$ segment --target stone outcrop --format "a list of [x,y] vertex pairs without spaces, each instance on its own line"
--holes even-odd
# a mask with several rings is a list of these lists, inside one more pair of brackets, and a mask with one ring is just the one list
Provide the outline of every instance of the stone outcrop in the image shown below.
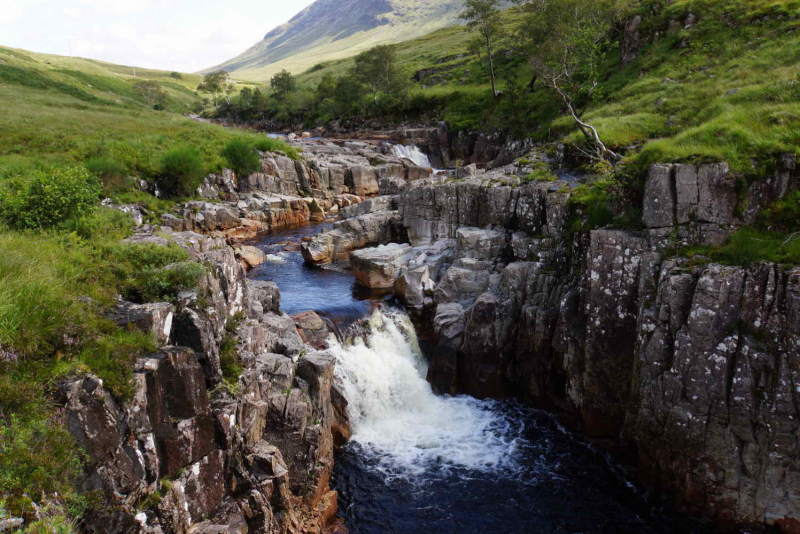
[[[59,389],[66,427],[86,452],[88,463],[78,486],[101,500],[84,514],[83,529],[99,533],[172,533],[207,532],[278,533],[323,532],[336,518],[337,496],[329,484],[333,464],[334,426],[339,444],[349,424],[339,393],[333,394],[334,357],[305,344],[292,319],[280,311],[280,295],[274,283],[245,280],[244,268],[223,239],[163,228],[154,233],[138,234],[128,240],[132,243],[166,244],[175,243],[188,249],[191,259],[205,264],[208,272],[195,291],[181,293],[175,304],[135,304],[120,302],[112,312],[111,320],[153,334],[164,346],[158,353],[141,355],[134,365],[132,398],[115,398],[100,379],[90,375],[63,381]],[[238,379],[223,383],[220,356],[232,347],[244,370]]]
[[[260,171],[247,176],[238,176],[227,168],[222,173],[209,175],[198,190],[198,195],[207,201],[186,202],[176,213],[162,216],[164,224],[176,232],[195,232],[223,238],[232,243],[244,241],[268,230],[322,220],[364,200],[382,193],[381,183],[385,184],[383,189],[402,190],[411,181],[430,177],[433,170],[419,167],[408,161],[386,154],[382,148],[374,144],[358,142],[345,142],[338,144],[327,141],[299,139],[294,143],[303,151],[303,159],[295,161],[281,154],[262,153],[262,167]],[[361,211],[348,211],[350,217],[391,208],[391,199],[377,200]],[[132,213],[135,218],[142,219],[141,210],[133,206],[114,206]]]
[[787,156],[781,161],[779,170],[771,177],[755,181],[748,185],[744,179],[735,175],[725,163],[698,165],[679,164],[655,165],[651,167],[645,184],[643,214],[643,219],[654,247],[661,248],[669,246],[696,244],[721,244],[742,224],[753,223],[760,210],[798,187],[794,174],[797,159]]
[[303,243],[301,247],[301,252],[305,261],[311,264],[320,264],[348,260],[351,252],[365,247],[405,240],[405,233],[401,220],[400,212],[395,211],[380,211],[336,222],[332,230],[317,235],[312,241]]
[[393,288],[395,280],[399,274],[402,266],[409,260],[413,251],[412,246],[392,243],[374,248],[363,249],[352,253],[350,257],[350,263],[357,281],[366,287],[373,289],[382,289]]
[[[561,413],[564,419],[591,435],[636,450],[642,477],[672,495],[683,508],[718,524],[776,528],[788,533],[800,528],[800,391],[797,387],[800,366],[800,270],[767,263],[744,267],[692,263],[684,258],[665,259],[664,248],[685,243],[721,243],[740,225],[753,221],[758,209],[800,186],[790,159],[772,177],[745,185],[724,165],[655,165],[650,171],[644,196],[644,231],[599,229],[565,238],[565,225],[580,215],[569,208],[570,184],[561,182],[508,187],[480,172],[455,183],[415,185],[398,194],[397,205],[411,245],[433,247],[442,252],[437,263],[415,248],[395,273],[394,294],[409,306],[433,345],[428,377],[439,391],[490,397],[512,396]],[[375,248],[350,256],[356,268],[378,277],[395,257],[371,261]]]

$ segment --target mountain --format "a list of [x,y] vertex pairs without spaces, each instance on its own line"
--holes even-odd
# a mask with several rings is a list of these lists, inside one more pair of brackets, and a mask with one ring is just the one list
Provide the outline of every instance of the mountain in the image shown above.
[[222,64],[206,70],[206,72],[222,69],[235,74],[236,78],[255,81],[266,81],[276,72],[285,69],[297,74],[322,62],[349,57],[375,45],[399,42],[422,36],[438,29],[458,23],[464,0],[317,0],[285,24],[276,28],[265,35],[264,39],[240,55]]

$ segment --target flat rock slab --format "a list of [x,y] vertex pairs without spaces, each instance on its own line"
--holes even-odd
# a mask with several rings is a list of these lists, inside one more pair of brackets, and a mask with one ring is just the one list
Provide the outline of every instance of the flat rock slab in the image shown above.
[[356,251],[351,254],[350,261],[357,281],[364,286],[374,289],[380,289],[393,288],[395,280],[404,264],[410,261],[413,250],[410,245],[392,243],[392,244]]

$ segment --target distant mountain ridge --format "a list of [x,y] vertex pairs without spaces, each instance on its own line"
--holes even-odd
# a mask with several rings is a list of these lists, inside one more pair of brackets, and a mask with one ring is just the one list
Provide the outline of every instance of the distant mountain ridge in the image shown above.
[[222,69],[232,73],[237,78],[256,81],[266,81],[275,73],[285,68],[296,75],[321,62],[348,57],[378,44],[394,43],[419,37],[436,30],[459,23],[458,15],[463,5],[463,0],[317,0],[286,23],[267,33],[264,39],[240,55],[205,72]]

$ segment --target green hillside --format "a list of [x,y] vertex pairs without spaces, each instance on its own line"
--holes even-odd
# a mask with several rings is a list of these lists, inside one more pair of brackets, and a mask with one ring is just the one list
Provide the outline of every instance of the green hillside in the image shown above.
[[[643,164],[660,161],[697,160],[729,161],[737,170],[748,172],[754,161],[797,150],[800,115],[800,2],[786,0],[646,0],[635,10],[643,17],[639,32],[645,44],[631,63],[623,66],[619,47],[611,53],[594,100],[584,116],[597,126],[605,142]],[[399,61],[409,74],[424,69],[442,69],[432,86],[425,80],[415,85],[408,110],[396,109],[399,119],[446,119],[453,129],[500,129],[546,141],[578,141],[581,137],[571,118],[565,115],[562,102],[541,85],[526,89],[533,73],[522,59],[514,56],[513,28],[520,12],[515,8],[502,15],[510,35],[502,45],[499,61],[500,86],[506,93],[496,100],[489,93],[484,64],[477,56],[441,63],[448,56],[467,53],[470,34],[455,26],[397,45]],[[351,58],[318,65],[297,77],[300,84],[313,89],[326,74],[345,76],[354,63]],[[686,25],[691,13],[695,22]],[[622,42],[621,30],[616,41]]]
[[276,73],[284,69],[297,74],[321,62],[346,58],[376,45],[404,41],[425,35],[444,27],[459,23],[459,14],[462,8],[462,0],[317,0],[286,23],[272,30],[259,42],[235,58],[206,71],[225,69],[239,79],[261,82],[267,81]]
[[[3,103],[3,111],[0,115],[0,177],[22,174],[43,165],[79,165],[94,157],[107,156],[119,160],[132,174],[150,180],[157,174],[159,156],[172,147],[188,144],[199,148],[209,172],[221,168],[220,147],[233,136],[246,134],[190,120],[185,114],[203,107],[195,90],[202,76],[182,73],[178,77],[169,72],[137,68],[133,78],[133,68],[91,60],[39,54],[0,47],[0,99]],[[145,80],[156,81],[166,94],[163,111],[157,111],[138,94],[134,85]]]

